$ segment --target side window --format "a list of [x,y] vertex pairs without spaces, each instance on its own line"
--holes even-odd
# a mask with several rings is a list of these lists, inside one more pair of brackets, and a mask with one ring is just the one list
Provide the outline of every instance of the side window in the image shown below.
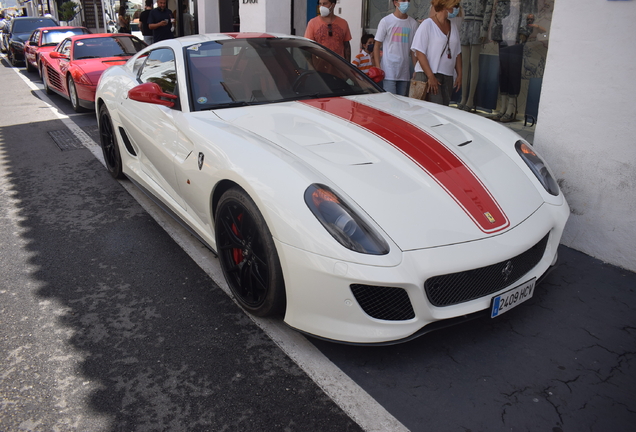
[[141,55],[136,58],[133,65],[133,73],[138,76],[141,68],[148,57],[148,53],[143,54],[145,55]]
[[32,35],[29,41],[32,44],[37,44],[38,39],[40,32],[39,30],[36,30]]
[[67,56],[70,56],[71,42],[68,40],[67,40],[63,42],[63,43],[59,48],[59,52]]
[[149,82],[157,83],[165,93],[177,95],[177,77],[174,53],[171,49],[158,49],[151,52],[148,56],[140,71],[139,78],[142,83]]

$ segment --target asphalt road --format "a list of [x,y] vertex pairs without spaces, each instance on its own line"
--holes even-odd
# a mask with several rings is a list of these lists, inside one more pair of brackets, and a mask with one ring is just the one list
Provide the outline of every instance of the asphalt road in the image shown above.
[[[365,419],[358,418],[349,405],[364,405],[364,401],[337,398],[324,384],[331,372],[309,372],[300,359],[307,347],[300,343],[291,354],[238,308],[196,260],[145,209],[123,183],[114,182],[91,151],[74,141],[65,124],[4,61],[0,69],[3,91],[0,101],[0,371],[0,431],[319,431],[398,430],[399,423],[381,424],[379,413],[368,407]],[[426,335],[409,343],[385,347],[354,347],[308,339],[332,362],[403,425],[413,431],[632,431],[636,422],[636,275],[564,247],[560,251],[562,265],[537,287],[532,300],[494,320],[483,319]],[[95,114],[73,115],[68,101],[54,94],[50,101],[95,139]],[[21,74],[41,87],[38,77],[22,70]]]

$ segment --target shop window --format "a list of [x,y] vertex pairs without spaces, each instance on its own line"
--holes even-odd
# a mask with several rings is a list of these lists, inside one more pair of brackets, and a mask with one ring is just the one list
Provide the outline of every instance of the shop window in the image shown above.
[[[453,100],[461,107],[486,111],[512,112],[517,114],[517,119],[535,121],[543,75],[545,68],[554,0],[459,0],[463,13],[463,18],[456,18],[462,39],[463,83],[461,93],[454,95]],[[364,32],[375,34],[380,20],[395,10],[393,0],[364,0]],[[431,2],[427,0],[411,0],[408,14],[420,22],[429,17]],[[480,40],[483,28],[487,29],[484,41]],[[508,96],[507,100],[503,100],[503,95]],[[507,105],[502,107],[502,100]]]

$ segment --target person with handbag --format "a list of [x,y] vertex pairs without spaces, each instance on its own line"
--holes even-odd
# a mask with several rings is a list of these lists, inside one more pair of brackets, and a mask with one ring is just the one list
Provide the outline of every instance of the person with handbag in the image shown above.
[[459,13],[459,0],[432,0],[431,4],[434,11],[429,18],[423,21],[416,32],[411,49],[415,54],[417,61],[415,68],[414,80],[428,83],[426,100],[448,106],[454,89],[460,90],[462,80],[462,63],[460,39],[459,32],[456,24],[450,20]]
[[127,15],[126,11],[126,7],[125,5],[121,5],[119,9],[118,18],[118,33],[125,33],[129,34],[131,33],[130,26],[130,19]]

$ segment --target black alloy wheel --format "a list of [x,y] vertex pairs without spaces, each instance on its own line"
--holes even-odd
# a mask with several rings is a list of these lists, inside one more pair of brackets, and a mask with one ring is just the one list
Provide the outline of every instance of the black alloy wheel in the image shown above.
[[75,83],[72,77],[69,75],[67,79],[67,86],[69,98],[71,102],[73,108],[75,112],[79,113],[87,111],[80,104]]
[[284,314],[285,308],[285,290],[281,267],[273,239],[264,219],[254,202],[242,189],[232,188],[224,193],[217,206],[215,224],[216,245],[222,269],[229,286],[239,304],[253,315],[260,316],[271,316]]
[[124,179],[126,178],[123,172],[122,161],[117,142],[112,122],[107,108],[104,103],[100,108],[99,113],[99,123],[100,141],[106,166],[112,177],[116,179]]

